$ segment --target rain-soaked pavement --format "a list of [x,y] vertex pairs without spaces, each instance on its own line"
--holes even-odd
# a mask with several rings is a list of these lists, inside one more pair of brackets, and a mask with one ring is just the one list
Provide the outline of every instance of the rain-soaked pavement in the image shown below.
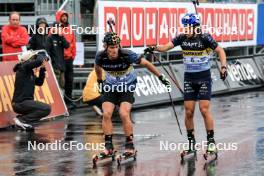
[[[93,154],[100,152],[100,145],[103,141],[101,125],[101,119],[92,112],[85,109],[80,109],[76,111],[67,120],[63,119],[47,122],[38,127],[35,133],[32,134],[23,132],[5,131],[0,131],[0,175],[106,175],[144,175],[148,176],[201,175],[264,175],[264,89],[247,92],[241,92],[237,94],[216,97],[212,99],[212,111],[215,118],[215,137],[217,143],[223,143],[229,150],[219,151],[219,157],[217,161],[205,162],[202,151],[198,151],[197,158],[193,157],[183,163],[180,160],[180,151],[175,149],[175,145],[186,142],[186,134],[184,128],[183,112],[182,105],[177,105],[176,108],[184,134],[180,136],[174,115],[170,106],[158,106],[150,108],[133,111],[132,116],[134,123],[135,144],[138,151],[137,161],[132,161],[117,167],[116,162],[105,164],[99,164],[96,169],[92,167],[92,158]],[[50,149],[44,150],[45,144],[51,143],[70,144],[71,140],[84,145],[87,144],[87,150],[83,149],[79,150],[76,147],[71,150]],[[197,142],[201,142],[206,139],[206,133],[204,127],[203,121],[197,107],[195,117],[195,122]],[[115,129],[114,138],[115,148],[122,151],[124,138],[120,121],[115,119],[113,120]],[[38,150],[33,150],[33,143],[39,144]]]

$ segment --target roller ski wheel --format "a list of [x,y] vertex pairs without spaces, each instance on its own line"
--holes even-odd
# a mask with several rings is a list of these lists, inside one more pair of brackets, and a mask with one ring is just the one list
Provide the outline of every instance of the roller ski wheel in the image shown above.
[[125,161],[131,158],[133,158],[133,161],[136,161],[137,154],[137,150],[136,149],[133,153],[129,152],[125,152],[122,154],[117,155],[116,159],[117,161],[118,166],[120,166],[123,160],[124,161]]
[[107,154],[107,155],[104,153],[97,154],[93,155],[92,162],[93,162],[93,166],[97,166],[97,164],[99,161],[103,161],[109,159],[111,159],[112,162],[115,161],[115,156],[117,151],[113,151],[111,154]]

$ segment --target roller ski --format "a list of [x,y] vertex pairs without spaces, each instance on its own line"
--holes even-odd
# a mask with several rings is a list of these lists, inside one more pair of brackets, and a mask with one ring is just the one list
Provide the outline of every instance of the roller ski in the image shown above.
[[195,150],[183,150],[180,155],[181,155],[181,161],[183,165],[184,160],[189,159],[195,157],[196,159],[197,155],[197,151]]
[[102,163],[106,163],[115,161],[115,158],[116,152],[113,147],[113,144],[109,142],[110,143],[106,143],[105,146],[105,150],[101,153],[93,156],[93,166],[95,167],[98,165],[96,164]]
[[184,159],[188,159],[194,157],[196,158],[196,152],[197,152],[195,147],[196,143],[194,136],[193,131],[189,131],[188,133],[187,131],[188,141],[189,143],[188,150],[183,150],[180,155],[181,157],[181,161],[183,165]]
[[205,157],[203,158],[207,161],[213,160],[217,160],[218,156],[218,151],[216,147],[214,139],[210,140],[208,140],[207,149],[203,156]]
[[133,160],[131,161],[136,161],[137,154],[137,150],[135,150],[133,142],[129,142],[125,144],[125,152],[119,155],[118,154],[116,158],[118,166],[122,165],[120,164]]

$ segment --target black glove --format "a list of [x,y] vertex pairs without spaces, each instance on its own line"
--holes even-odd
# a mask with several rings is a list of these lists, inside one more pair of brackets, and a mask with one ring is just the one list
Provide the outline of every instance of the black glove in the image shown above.
[[156,46],[151,46],[145,49],[144,50],[144,55],[148,53],[152,54],[153,52],[156,48]]
[[159,79],[162,83],[162,85],[163,83],[166,87],[168,91],[171,87],[171,84],[168,78],[164,77],[166,76],[162,74],[163,75],[161,75],[158,77]]
[[102,80],[97,80],[98,86],[98,90],[100,94],[104,94],[104,81]]
[[[226,66],[222,66],[221,69],[220,74],[220,78],[224,81],[226,78],[228,74],[227,73],[227,67]],[[222,74],[223,69],[224,71]]]

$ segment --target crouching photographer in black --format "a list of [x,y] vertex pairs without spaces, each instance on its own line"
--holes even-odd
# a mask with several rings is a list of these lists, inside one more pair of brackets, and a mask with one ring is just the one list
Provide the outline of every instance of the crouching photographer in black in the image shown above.
[[[34,131],[33,123],[38,122],[42,118],[49,115],[51,111],[50,105],[40,102],[34,100],[34,95],[35,85],[42,86],[45,78],[45,70],[46,72],[45,66],[50,58],[44,52],[28,51],[18,56],[20,62],[14,66],[13,70],[16,74],[12,104],[13,110],[18,114],[16,118],[14,118],[15,125],[23,130],[30,131]],[[40,74],[37,76],[37,72]]]

